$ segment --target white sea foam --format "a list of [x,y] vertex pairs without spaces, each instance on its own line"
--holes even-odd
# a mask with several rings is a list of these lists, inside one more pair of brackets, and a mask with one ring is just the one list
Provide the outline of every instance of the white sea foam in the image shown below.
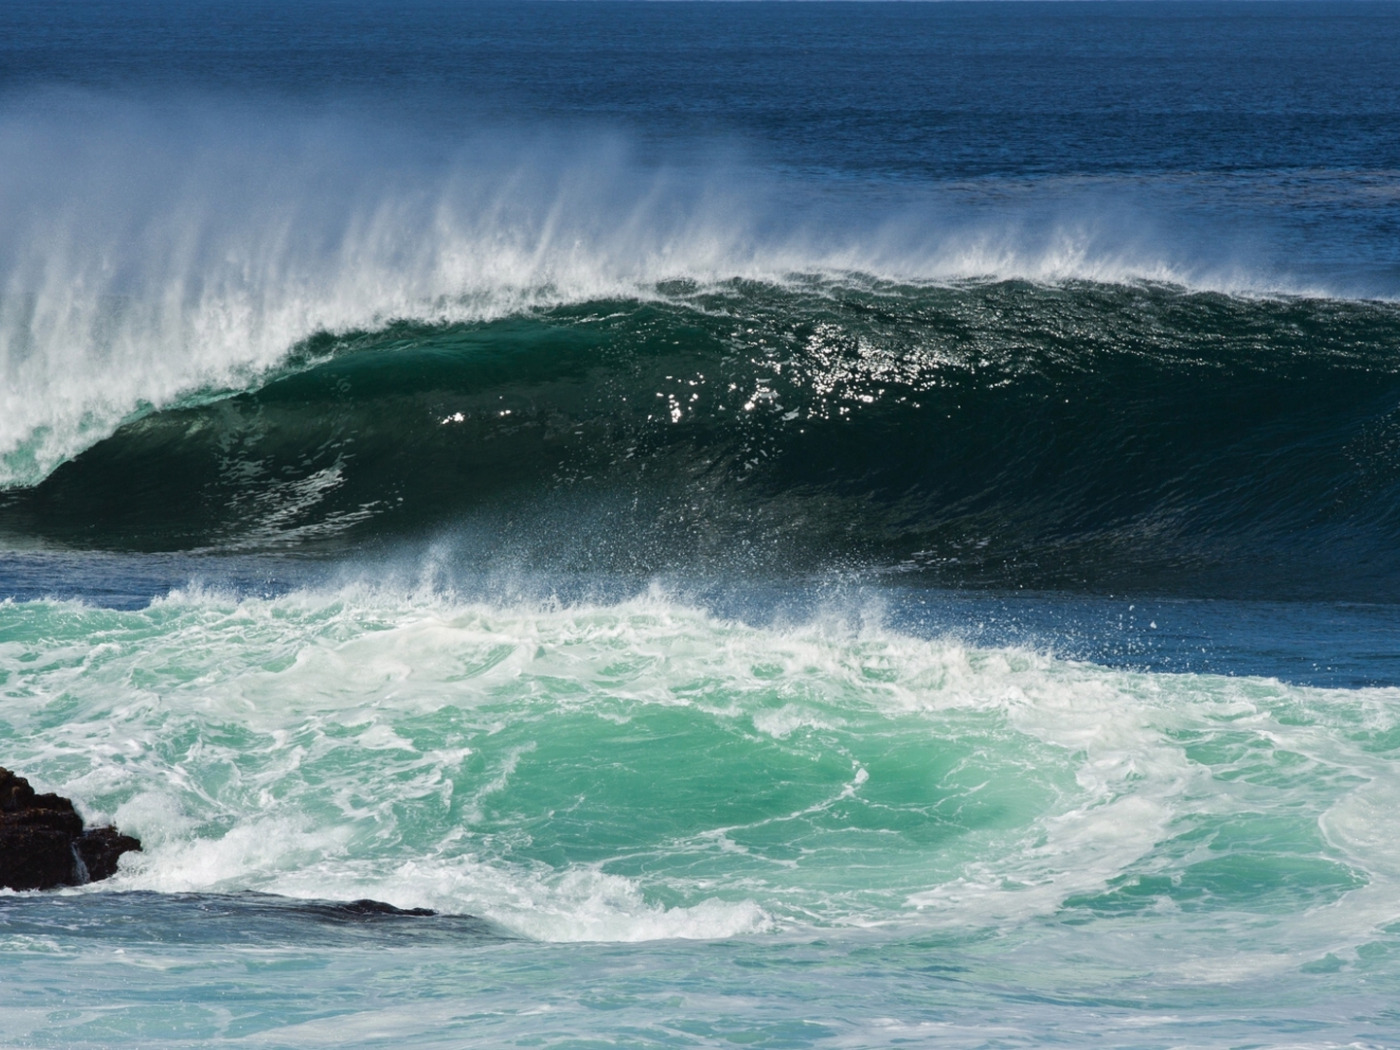
[[1307,289],[1225,257],[1191,260],[1146,237],[1138,217],[1114,218],[1090,204],[1068,202],[1037,218],[993,209],[970,214],[955,191],[878,210],[858,199],[821,203],[799,183],[780,184],[734,162],[699,171],[639,164],[623,138],[483,130],[448,145],[339,119],[266,118],[211,104],[170,112],[107,100],[51,98],[25,106],[11,100],[0,132],[0,486],[31,484],[126,420],[152,409],[255,385],[313,333],[373,329],[399,317],[433,322],[495,317],[547,304],[609,296],[655,296],[658,282],[856,273],[912,281],[1021,277],[1033,280],[1158,281],[1244,292]]
[[[302,897],[363,898],[482,915],[524,935],[552,941],[731,937],[786,925],[909,922],[1012,928],[1054,916],[1073,896],[1099,894],[1129,874],[1180,878],[1203,849],[1191,836],[1256,810],[1268,829],[1288,822],[1300,849],[1361,871],[1365,882],[1289,922],[1290,951],[1345,954],[1400,913],[1400,870],[1380,828],[1394,801],[1384,755],[1367,750],[1366,735],[1394,731],[1396,690],[1323,691],[1268,682],[1119,672],[1018,649],[987,649],[823,622],[763,630],[719,619],[657,593],[608,606],[496,606],[354,587],[261,600],[188,590],[131,613],[60,604],[0,606],[0,673],[7,695],[3,742],[12,765],[145,840],[111,886],[166,891],[262,890]],[[1209,957],[1172,962],[1184,980],[1211,970]],[[1327,836],[1307,847],[1310,820]],[[929,839],[951,820],[961,831]]]

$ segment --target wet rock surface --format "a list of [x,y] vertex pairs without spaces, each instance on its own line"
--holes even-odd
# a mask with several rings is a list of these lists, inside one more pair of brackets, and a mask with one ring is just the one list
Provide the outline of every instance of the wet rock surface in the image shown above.
[[53,793],[37,794],[26,779],[0,766],[0,886],[16,890],[47,889],[105,879],[116,873],[118,858],[125,852],[142,849],[137,838],[121,834],[115,827],[85,828],[71,801]]

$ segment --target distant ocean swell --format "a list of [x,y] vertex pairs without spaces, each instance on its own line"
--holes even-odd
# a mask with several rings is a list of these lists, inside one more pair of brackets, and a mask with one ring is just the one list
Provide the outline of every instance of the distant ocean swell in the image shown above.
[[596,298],[473,321],[404,321],[306,339],[243,391],[204,390],[123,424],[62,465],[0,495],[0,530],[35,542],[150,550],[327,550],[392,537],[455,536],[461,554],[571,571],[752,570],[783,575],[834,568],[996,586],[1146,588],[1202,594],[1368,598],[1394,596],[1400,572],[1400,308],[1388,303],[1304,298],[1245,298],[1152,284],[994,281],[910,284],[853,276],[663,283],[644,298]]

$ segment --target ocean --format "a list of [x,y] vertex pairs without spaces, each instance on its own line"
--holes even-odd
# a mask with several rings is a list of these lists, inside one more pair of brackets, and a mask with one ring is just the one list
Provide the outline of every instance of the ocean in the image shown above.
[[[317,1047],[1383,1048],[1400,1043],[1400,6],[1385,2],[1177,0],[933,3],[10,0],[0,8],[0,763],[144,842],[110,881],[39,894],[0,891],[0,1047]],[[347,906],[365,898],[432,916]]]

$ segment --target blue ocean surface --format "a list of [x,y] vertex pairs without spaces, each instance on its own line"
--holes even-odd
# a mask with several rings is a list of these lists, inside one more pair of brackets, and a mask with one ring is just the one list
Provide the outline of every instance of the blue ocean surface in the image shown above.
[[10,0],[0,8],[0,763],[143,840],[111,880],[47,893],[0,892],[0,1047],[1396,1047],[1400,1033],[1400,6],[1388,2],[1135,0],[939,3]]

